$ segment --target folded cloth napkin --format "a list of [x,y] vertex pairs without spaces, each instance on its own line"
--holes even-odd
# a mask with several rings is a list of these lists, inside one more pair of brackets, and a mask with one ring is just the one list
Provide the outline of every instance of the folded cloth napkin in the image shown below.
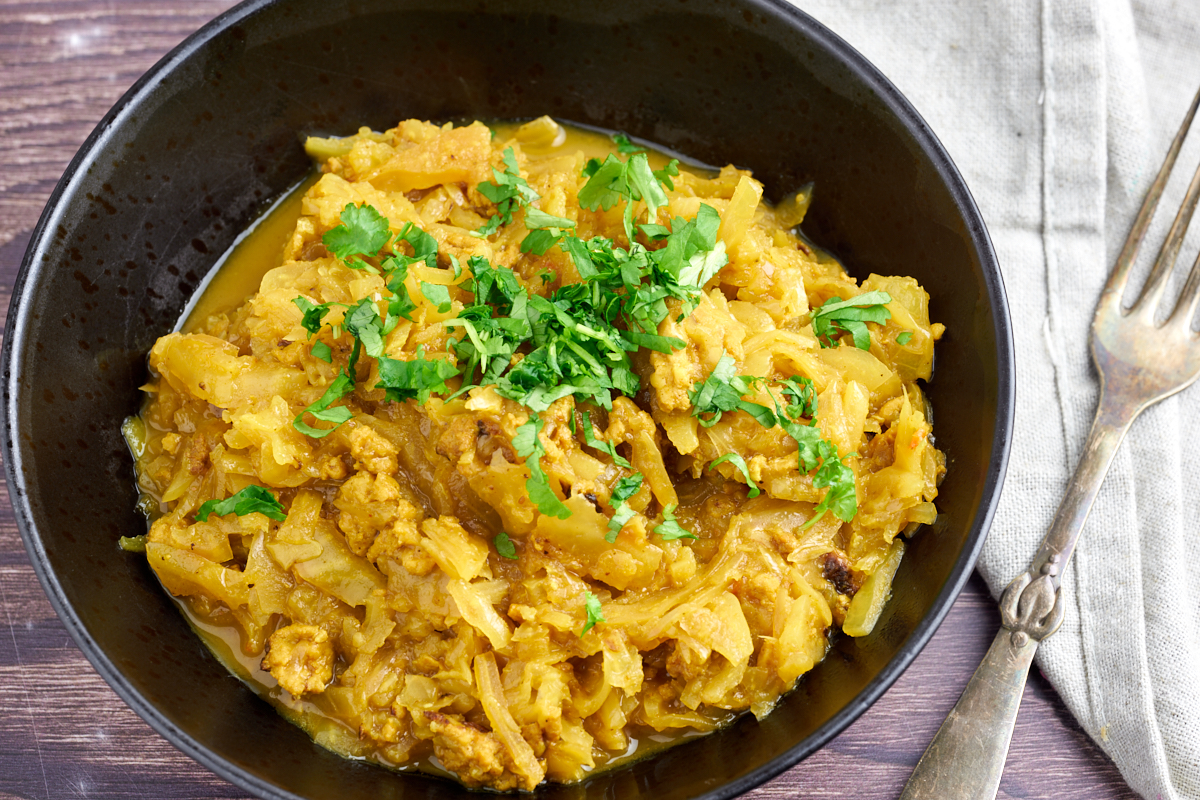
[[[873,61],[906,95],[944,143],[978,202],[996,247],[1011,306],[1017,355],[1017,401],[1014,443],[1001,503],[978,568],[995,594],[1026,567],[1051,520],[1082,448],[1098,397],[1098,381],[1088,355],[1088,330],[1101,287],[1200,80],[1200,3],[1196,0],[908,0],[793,0]],[[1200,480],[1200,448],[1188,444],[1200,419],[1200,386],[1152,408],[1137,421],[1118,453],[1063,582],[1068,611],[1061,630],[1040,647],[1037,662],[1081,724],[1113,760],[1133,789],[1149,800],[1200,799]],[[1200,121],[1183,153],[1141,259],[1150,262],[1200,157]],[[1189,266],[1200,239],[1197,229],[1180,257]],[[897,254],[896,272],[904,275],[903,254]]]

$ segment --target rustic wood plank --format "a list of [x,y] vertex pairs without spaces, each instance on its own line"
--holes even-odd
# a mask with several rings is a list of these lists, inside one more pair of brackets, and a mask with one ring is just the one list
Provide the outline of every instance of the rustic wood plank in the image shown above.
[[[0,494],[0,765],[0,798],[51,800],[73,797],[170,800],[244,800],[249,796],[183,756],[139,719],[99,678],[67,635],[38,584],[17,533],[7,491]],[[0,0],[0,164],[0,309],[6,310],[20,259],[41,209],[66,164],[99,118],[134,80],[184,37],[232,4],[229,0],[101,2],[93,0]],[[998,624],[998,614],[980,579],[975,578],[955,605],[938,635],[897,684],[844,734],[795,768],[747,795],[755,800],[795,797],[883,800],[896,797],[909,772],[982,656]],[[1044,679],[1035,673],[1026,692],[1000,797],[1024,800],[1137,800],[1111,764],[1079,728]]]

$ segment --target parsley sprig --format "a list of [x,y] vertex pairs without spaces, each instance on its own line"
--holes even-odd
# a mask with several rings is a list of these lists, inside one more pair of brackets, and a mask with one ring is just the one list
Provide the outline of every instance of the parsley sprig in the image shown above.
[[602,611],[602,606],[598,597],[589,591],[585,590],[585,605],[586,621],[584,626],[579,635],[581,638],[592,628],[598,623],[606,621]]
[[539,436],[545,423],[535,414],[531,414],[528,420],[518,428],[512,439],[512,444],[518,456],[526,459],[526,465],[530,472],[530,476],[526,482],[526,491],[541,513],[561,519],[565,519],[572,515],[570,511],[554,493],[549,484],[549,479],[541,465],[541,459],[546,453]]
[[674,512],[677,506],[676,504],[669,504],[662,510],[663,522],[652,530],[665,541],[671,541],[684,538],[697,539],[696,535],[680,526],[675,516]]
[[627,500],[634,496],[641,488],[644,480],[641,473],[636,473],[632,475],[619,479],[611,492],[610,502],[614,509],[614,515],[609,521],[607,526],[609,531],[605,536],[606,541],[614,544],[618,535],[626,523],[635,516],[636,511],[628,505]]
[[497,232],[501,226],[511,224],[513,220],[513,215],[519,208],[528,206],[541,197],[521,175],[512,146],[503,150],[502,161],[504,168],[503,172],[492,166],[493,182],[479,184],[476,189],[497,207],[496,213],[490,217],[487,223],[472,235],[479,237],[487,237]]
[[852,337],[854,346],[863,350],[870,350],[870,339],[866,321],[884,325],[891,317],[891,313],[885,306],[893,300],[885,291],[872,291],[844,300],[836,296],[829,299],[812,313],[813,330],[822,347],[833,348],[838,347],[838,337],[848,332]]
[[224,516],[230,514],[241,516],[257,512],[277,521],[286,520],[286,514],[282,505],[269,490],[257,485],[249,485],[224,500],[211,499],[201,504],[195,516],[196,521],[205,522],[211,515]]
[[[672,176],[678,175],[678,160],[672,159],[664,169],[657,172],[651,169],[647,155],[643,152],[632,152],[624,162],[615,154],[611,154],[602,162],[591,158],[583,170],[589,180],[578,192],[579,205],[592,211],[599,209],[608,211],[619,202],[626,200],[623,222],[628,241],[634,242],[633,219],[635,201],[645,201],[649,224],[657,222],[658,210],[668,203],[662,186],[673,189]],[[625,138],[625,150],[632,150]]]

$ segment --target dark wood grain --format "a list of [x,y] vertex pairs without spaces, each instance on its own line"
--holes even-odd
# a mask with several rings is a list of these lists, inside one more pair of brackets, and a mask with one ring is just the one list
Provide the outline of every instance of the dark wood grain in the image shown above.
[[[99,678],[69,638],[37,582],[18,536],[7,491],[0,493],[0,797],[45,800],[80,797],[169,800],[228,800],[251,797],[183,756],[148,727]],[[89,0],[0,0],[0,311],[5,313],[23,252],[40,211],[66,164],[99,118],[134,80],[184,37],[232,4],[226,0],[113,2]],[[974,578],[934,639],[899,682],[845,733],[798,766],[747,796],[756,800],[789,797],[883,800],[896,797],[919,755],[958,696],[998,626],[998,614],[981,580]],[[1113,766],[1075,723],[1045,680],[1035,673],[1026,694],[999,797],[1027,800],[1136,800]]]

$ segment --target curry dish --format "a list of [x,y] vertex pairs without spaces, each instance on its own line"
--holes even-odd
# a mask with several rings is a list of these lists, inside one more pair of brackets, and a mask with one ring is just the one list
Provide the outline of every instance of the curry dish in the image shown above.
[[197,627],[233,642],[233,666],[324,746],[348,756],[451,774],[467,786],[529,791],[543,781],[572,782],[683,735],[714,730],[747,710],[762,718],[825,654],[833,633],[867,636],[879,617],[904,551],[903,536],[931,521],[945,457],[932,444],[927,404],[916,381],[929,378],[940,325],[929,322],[927,293],[911,278],[872,275],[860,283],[798,236],[809,193],[769,207],[748,171],[689,167],[616,136],[592,159],[579,143],[596,140],[544,118],[518,126],[401,124],[391,131],[307,142],[320,170],[289,218],[281,250],[249,297],[224,310],[208,309],[152,347],[146,406],[126,424],[151,529],[123,546],[144,552],[157,576]]

